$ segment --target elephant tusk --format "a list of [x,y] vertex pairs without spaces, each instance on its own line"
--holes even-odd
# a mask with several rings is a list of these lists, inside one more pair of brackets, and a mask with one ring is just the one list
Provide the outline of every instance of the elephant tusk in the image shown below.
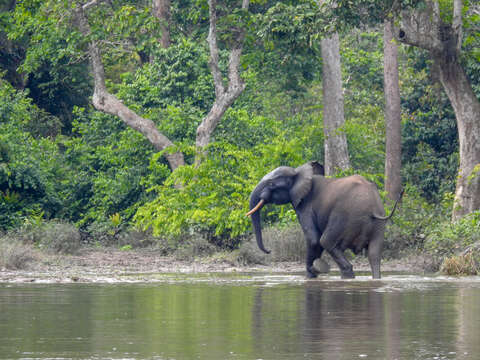
[[249,211],[245,216],[249,216],[256,212],[257,210],[263,206],[264,202],[264,201],[265,200],[261,199],[254,208]]

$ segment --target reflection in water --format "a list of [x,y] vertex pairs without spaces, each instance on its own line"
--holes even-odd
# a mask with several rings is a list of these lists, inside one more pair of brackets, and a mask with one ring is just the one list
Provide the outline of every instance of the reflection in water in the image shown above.
[[212,282],[168,283],[136,285],[18,285],[0,284],[0,358],[133,358],[182,359],[356,359],[470,359],[480,352],[480,282],[478,278],[470,282],[412,278],[403,281],[393,278],[380,281],[276,281],[259,278],[251,282],[225,282],[218,284]]

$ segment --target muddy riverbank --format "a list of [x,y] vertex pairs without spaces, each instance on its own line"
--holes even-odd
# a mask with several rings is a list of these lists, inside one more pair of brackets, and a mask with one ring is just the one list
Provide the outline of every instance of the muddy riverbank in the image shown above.
[[[242,265],[230,260],[227,255],[216,255],[205,257],[199,257],[192,260],[180,260],[173,256],[164,256],[156,249],[139,249],[123,251],[115,248],[84,248],[75,255],[50,255],[29,264],[27,268],[22,270],[0,269],[0,282],[19,283],[36,282],[59,283],[82,282],[120,282],[141,281],[145,282],[154,281],[158,278],[158,274],[232,273],[302,273],[305,265],[301,262],[278,262],[265,265]],[[386,260],[382,261],[382,272],[389,272],[424,273],[428,268],[426,259],[421,256],[410,256],[402,259]],[[363,257],[358,257],[353,260],[354,270],[358,272],[370,271],[367,259]],[[335,273],[337,269],[334,264],[331,269]]]

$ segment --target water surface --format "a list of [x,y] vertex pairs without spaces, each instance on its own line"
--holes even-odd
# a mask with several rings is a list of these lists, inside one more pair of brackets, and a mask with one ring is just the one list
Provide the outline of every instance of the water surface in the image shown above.
[[308,282],[301,275],[268,276],[257,275],[182,277],[172,275],[159,278],[157,283],[113,284],[0,284],[0,358],[23,359],[81,358],[86,359],[358,359],[478,359],[480,352],[480,277],[460,279],[389,275],[378,282],[365,277],[347,281],[331,276]]

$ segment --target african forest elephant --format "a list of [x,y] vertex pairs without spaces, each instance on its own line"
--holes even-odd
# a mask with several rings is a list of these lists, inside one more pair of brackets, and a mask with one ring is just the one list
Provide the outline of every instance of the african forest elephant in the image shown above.
[[263,177],[250,195],[250,211],[246,214],[251,216],[252,223],[258,246],[262,251],[269,253],[263,245],[260,221],[260,210],[263,205],[268,203],[281,204],[291,203],[295,210],[307,243],[306,267],[307,277],[314,278],[318,274],[313,265],[314,260],[321,257],[323,250],[328,252],[340,268],[342,278],[354,278],[353,267],[344,255],[344,251],[349,248],[356,254],[366,247],[373,278],[380,278],[380,261],[382,248],[384,240],[384,231],[386,222],[394,213],[398,200],[389,216],[385,216],[383,205],[376,185],[368,181],[364,177],[357,175],[341,178],[324,178],[323,166],[313,160],[297,168],[282,166],[277,168]]

